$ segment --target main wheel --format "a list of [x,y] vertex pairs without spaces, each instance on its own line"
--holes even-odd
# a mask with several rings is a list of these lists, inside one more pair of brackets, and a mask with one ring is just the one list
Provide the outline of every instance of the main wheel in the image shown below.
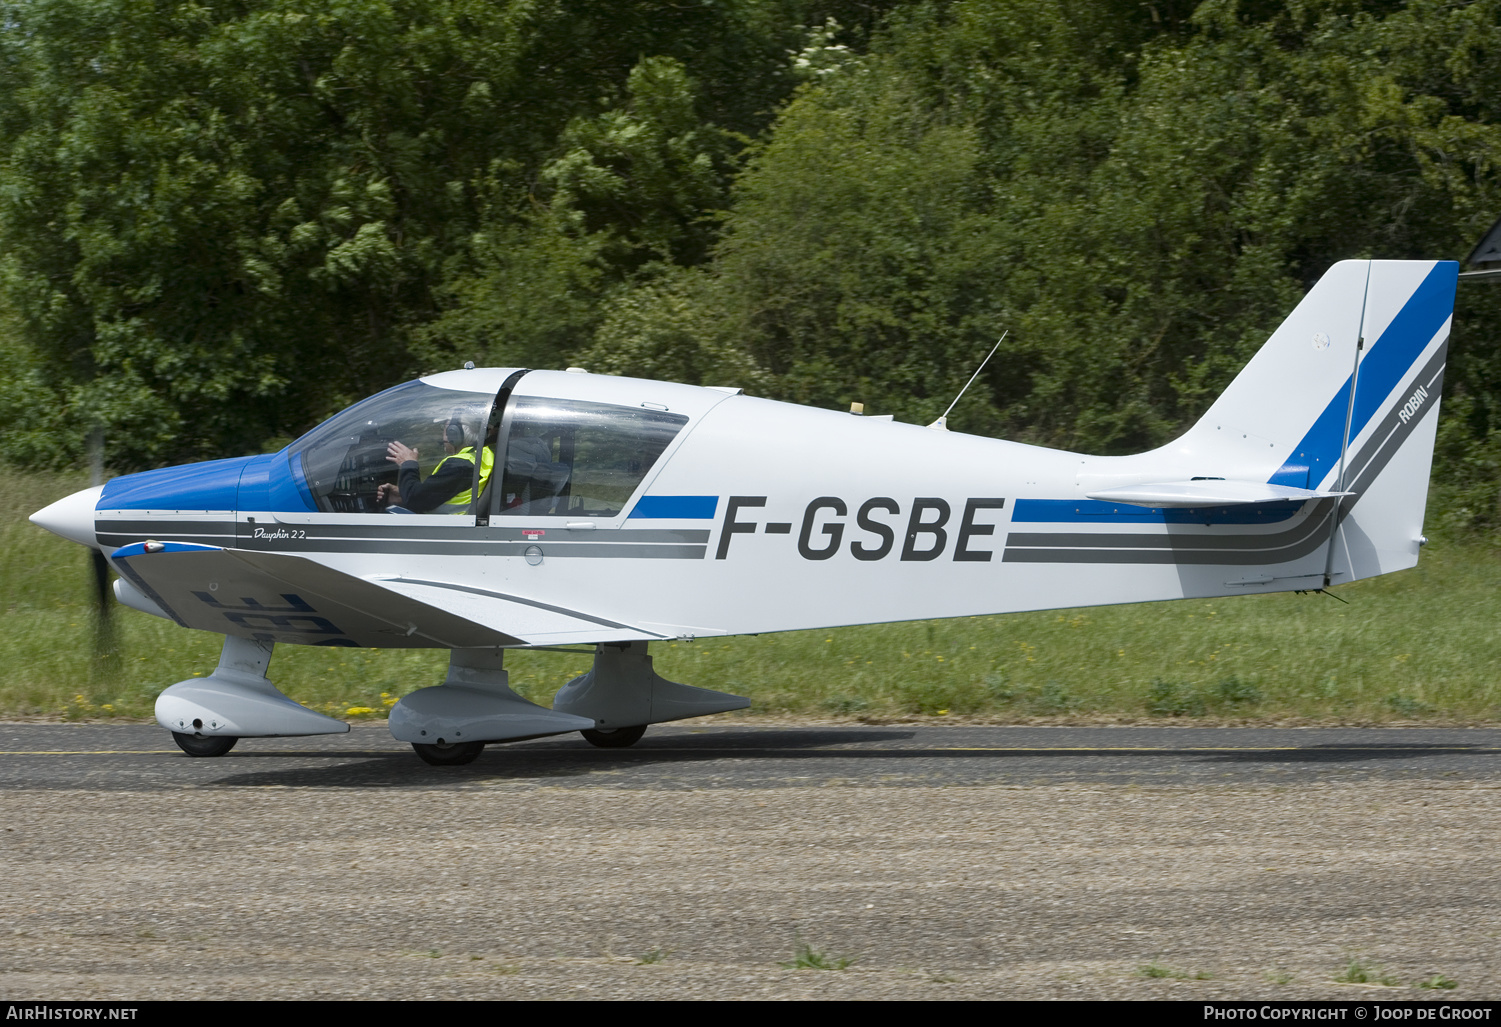
[[612,729],[585,729],[580,732],[583,737],[594,746],[608,748],[622,748],[634,745],[646,733],[646,724]]
[[482,752],[486,743],[482,742],[461,742],[453,743],[441,742],[433,744],[421,743],[411,743],[415,752],[424,762],[434,766],[454,766],[463,765],[473,762]]
[[216,757],[224,755],[232,749],[239,739],[233,736],[205,736],[176,732],[172,732],[173,741],[188,755],[194,757]]

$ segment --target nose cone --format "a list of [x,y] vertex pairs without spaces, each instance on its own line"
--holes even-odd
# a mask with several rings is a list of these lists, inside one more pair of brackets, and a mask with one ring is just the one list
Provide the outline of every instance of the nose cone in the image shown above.
[[88,546],[98,547],[95,526],[95,509],[105,486],[99,486],[74,493],[32,514],[29,519],[33,523],[57,535]]

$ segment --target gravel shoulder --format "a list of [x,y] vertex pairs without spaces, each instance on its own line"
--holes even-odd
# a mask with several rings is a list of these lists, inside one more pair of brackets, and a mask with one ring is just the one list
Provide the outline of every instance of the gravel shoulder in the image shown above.
[[[1497,781],[1403,780],[1165,785],[1077,783],[647,789],[494,780],[461,789],[228,786],[124,791],[15,787],[1,793],[0,992],[8,999],[317,998],[870,998],[1501,999]],[[853,958],[847,970],[784,968],[800,943],[825,956]],[[1398,986],[1336,984],[1354,959]],[[1458,982],[1452,991],[1413,987],[1436,974]]]

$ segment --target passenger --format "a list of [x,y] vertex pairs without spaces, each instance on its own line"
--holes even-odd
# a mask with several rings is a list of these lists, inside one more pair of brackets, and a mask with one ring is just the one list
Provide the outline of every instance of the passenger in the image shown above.
[[388,461],[398,464],[398,482],[380,484],[377,498],[380,505],[394,513],[439,513],[468,514],[476,491],[482,493],[491,476],[494,462],[494,451],[488,446],[482,447],[480,473],[477,487],[474,481],[474,447],[467,444],[466,431],[460,412],[455,412],[444,429],[444,456],[425,480],[420,478],[419,451],[394,440],[388,446]]
[[553,461],[551,447],[546,439],[512,434],[506,449],[503,506],[504,513],[537,516],[551,514],[560,494],[570,477],[570,465]]

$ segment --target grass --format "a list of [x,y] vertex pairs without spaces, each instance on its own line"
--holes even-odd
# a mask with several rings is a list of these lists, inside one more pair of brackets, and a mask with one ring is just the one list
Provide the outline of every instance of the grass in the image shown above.
[[1352,958],[1341,973],[1334,978],[1337,983],[1374,984],[1390,987],[1399,987],[1402,983],[1400,979],[1389,973],[1376,969],[1360,960]]
[[1457,988],[1457,981],[1442,974],[1436,974],[1428,978],[1417,982],[1415,986],[1421,989],[1448,990]]
[[[1417,568],[1337,589],[1348,605],[1315,595],[1279,594],[979,617],[655,644],[657,670],[672,680],[748,695],[755,702],[748,714],[877,722],[921,718],[998,722],[1275,723],[1293,724],[1490,723],[1501,717],[1501,677],[1494,672],[1501,639],[1494,598],[1501,590],[1501,553],[1487,546],[1434,543]],[[149,719],[156,693],[174,681],[210,672],[218,659],[219,639],[116,606],[116,653],[113,663],[94,662],[89,567],[84,549],[26,523],[26,514],[88,483],[77,476],[13,472],[0,504],[0,593],[7,629],[0,641],[0,718]],[[379,720],[401,695],[443,680],[447,654],[421,650],[357,650],[283,646],[276,651],[269,675],[288,695],[320,711],[347,720]],[[546,705],[557,688],[589,668],[588,655],[518,652],[507,657],[514,688]]]
[[1151,979],[1194,980],[1213,980],[1213,975],[1205,971],[1187,972],[1167,966],[1154,960],[1138,967],[1135,973],[1139,977]]
[[806,942],[799,941],[795,944],[793,959],[778,964],[783,968],[791,970],[802,969],[833,970],[845,970],[856,962],[854,958],[846,956],[833,956],[814,948]]

